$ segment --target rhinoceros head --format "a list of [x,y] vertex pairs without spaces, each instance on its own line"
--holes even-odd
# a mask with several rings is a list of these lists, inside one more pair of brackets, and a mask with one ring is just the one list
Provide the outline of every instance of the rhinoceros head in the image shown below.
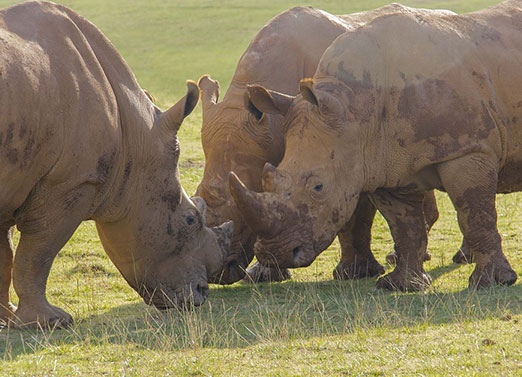
[[268,164],[263,168],[263,193],[257,193],[247,189],[233,172],[229,176],[229,186],[244,219],[259,236],[254,249],[258,260],[265,264],[276,264],[282,268],[291,268],[307,266],[333,241],[336,235],[351,216],[356,206],[363,184],[362,148],[359,128],[353,124],[342,103],[344,99],[337,86],[329,82],[315,85],[310,79],[301,81],[299,95],[290,100],[258,86],[250,87],[249,91],[254,104],[264,112],[275,112],[285,114],[286,118],[285,154],[278,168]]
[[264,114],[251,105],[246,88],[230,88],[224,100],[218,103],[219,93],[219,83],[204,75],[198,82],[202,92],[203,117],[202,134],[202,143],[206,161],[203,178],[197,189],[196,194],[204,199],[208,206],[206,218],[207,224],[214,225],[230,220],[234,222],[235,232],[231,250],[219,279],[219,283],[232,283],[239,280],[244,276],[245,270],[253,257],[253,248],[256,236],[244,220],[227,186],[227,176],[229,171],[234,171],[248,188],[255,191],[262,191],[261,178],[264,165],[268,160],[274,163],[279,162],[283,153],[282,139],[276,140],[271,130],[273,123],[283,119],[282,115]]
[[142,296],[146,303],[162,308],[191,304],[198,305],[204,301],[209,291],[207,282],[220,274],[231,243],[234,225],[230,222],[214,228],[207,227],[204,220],[205,203],[201,200],[192,201],[181,187],[178,168],[179,144],[176,134],[182,121],[194,108],[199,98],[199,90],[195,82],[187,82],[188,91],[185,97],[165,112],[156,111],[153,126],[140,135],[126,135],[133,145],[129,149],[135,151],[122,168],[114,190],[114,202],[125,202],[117,207],[125,209],[123,214],[115,213],[118,221],[96,221],[100,237],[109,256],[131,286]]

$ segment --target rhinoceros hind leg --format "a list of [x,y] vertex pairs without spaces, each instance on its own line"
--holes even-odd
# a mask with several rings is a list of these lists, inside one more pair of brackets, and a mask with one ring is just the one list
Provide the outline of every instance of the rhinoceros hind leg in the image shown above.
[[13,253],[13,249],[11,244],[12,230],[7,227],[2,227],[0,230],[0,325],[5,325],[13,313],[16,308],[9,300],[9,289],[12,277]]
[[375,207],[364,193],[360,198],[355,211],[352,217],[338,234],[341,250],[341,260],[333,272],[334,279],[341,280],[348,280],[381,275],[385,272],[384,267],[378,263],[370,249],[371,237],[371,229],[376,211]]
[[471,249],[469,247],[466,243],[465,239],[463,239],[462,244],[460,248],[453,257],[452,259],[454,263],[461,264],[468,264],[473,263],[473,257],[471,253]]
[[446,162],[438,167],[439,173],[442,183],[457,211],[458,221],[465,240],[476,266],[469,280],[470,288],[480,288],[498,284],[512,285],[516,280],[517,276],[502,252],[501,239],[497,227],[497,215],[495,203],[497,186],[498,166],[496,158],[491,158],[484,154],[471,154],[458,159]]
[[64,246],[81,222],[87,217],[95,192],[94,186],[84,185],[59,197],[55,196],[51,197],[34,199],[25,207],[18,226],[21,233],[20,241],[15,254],[13,269],[13,280],[14,288],[19,298],[19,305],[9,323],[10,326],[43,328],[58,327],[67,327],[72,321],[72,317],[61,309],[49,304],[46,297],[46,288],[47,280],[53,260],[60,249]]
[[423,263],[426,253],[427,243],[427,227],[426,229],[423,207],[424,193],[412,193],[404,194],[379,190],[371,195],[374,202],[387,221],[394,239],[397,256],[397,263],[395,269],[390,273],[380,278],[377,283],[377,287],[391,290],[410,291],[424,290],[429,285],[432,279],[424,272]]
[[287,269],[281,269],[277,267],[270,267],[264,266],[258,262],[253,265],[247,269],[245,277],[244,276],[243,281],[247,283],[272,282],[278,282],[287,280],[291,279],[291,272]]

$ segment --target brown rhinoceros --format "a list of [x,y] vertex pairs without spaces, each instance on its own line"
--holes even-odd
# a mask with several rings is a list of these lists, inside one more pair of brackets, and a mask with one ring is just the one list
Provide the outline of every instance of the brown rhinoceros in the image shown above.
[[338,38],[326,51],[313,78],[301,81],[299,96],[292,98],[268,92],[261,87],[251,87],[251,99],[256,106],[266,112],[286,114],[287,127],[285,156],[277,169],[268,164],[264,170],[264,193],[248,192],[232,172],[228,181],[242,210],[249,214],[256,210],[267,231],[256,243],[256,256],[263,262],[275,261],[282,267],[306,266],[329,245],[355,209],[360,194],[368,191],[390,226],[399,258],[395,270],[378,280],[378,287],[403,290],[420,289],[431,281],[421,266],[428,241],[423,210],[423,192],[436,188],[447,192],[457,211],[459,224],[476,263],[476,267],[470,278],[470,286],[481,287],[497,284],[513,284],[517,277],[503,253],[496,223],[495,194],[522,190],[522,29],[522,1],[507,1],[482,11],[461,15],[419,15],[412,12],[404,12],[379,18]]
[[[195,82],[189,82],[186,96],[163,114],[140,88],[132,72],[110,42],[94,25],[65,7],[47,2],[30,2],[0,10],[0,229],[2,234],[0,246],[0,291],[1,319],[5,321],[12,315],[8,292],[11,278],[20,302],[11,320],[15,325],[64,326],[71,322],[71,316],[61,309],[49,304],[45,295],[47,278],[54,258],[83,220],[94,219],[105,251],[129,284],[150,304],[163,308],[186,303],[201,304],[208,293],[207,279],[221,271],[234,232],[231,223],[215,229],[206,228],[198,209],[189,199],[181,187],[177,168],[179,145],[176,135],[182,121],[193,109],[199,99],[199,90]],[[8,231],[15,224],[22,236],[13,261],[13,252],[8,239]]]
[[[412,10],[399,4],[392,4],[376,10],[341,16],[335,16],[321,10],[308,7],[296,7],[282,13],[270,20],[255,37],[239,61],[231,83],[222,101],[218,103],[219,95],[219,83],[204,75],[199,82],[202,93],[203,116],[202,141],[206,162],[203,179],[195,193],[208,203],[207,223],[218,224],[227,220],[234,220],[235,234],[232,249],[219,282],[232,283],[243,278],[246,268],[253,258],[253,246],[261,224],[250,219],[248,226],[226,187],[226,176],[233,169],[249,189],[262,192],[261,175],[266,161],[277,166],[284,153],[284,137],[283,116],[263,113],[253,105],[248,96],[247,85],[258,84],[279,92],[297,94],[300,80],[313,74],[323,53],[333,40],[347,30],[360,26],[377,17],[407,11],[414,11],[420,14],[431,13],[452,14],[448,11]],[[334,276],[342,278],[373,276],[384,272],[383,268],[375,259],[370,250],[371,227],[376,208],[363,195],[352,221],[347,222],[339,234],[342,251],[341,261],[335,271]],[[279,280],[289,276],[288,270],[271,270],[257,264],[249,269],[249,275],[255,280]],[[436,221],[438,214],[433,193],[427,193],[425,209],[428,228]]]

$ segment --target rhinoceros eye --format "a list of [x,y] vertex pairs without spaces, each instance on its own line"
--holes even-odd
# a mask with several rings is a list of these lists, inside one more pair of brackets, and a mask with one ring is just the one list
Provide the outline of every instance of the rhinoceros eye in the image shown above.
[[316,184],[314,187],[314,190],[317,192],[321,192],[323,188],[323,184],[321,182],[320,184]]
[[187,216],[185,220],[188,225],[191,225],[195,223],[195,217],[191,215],[189,216]]

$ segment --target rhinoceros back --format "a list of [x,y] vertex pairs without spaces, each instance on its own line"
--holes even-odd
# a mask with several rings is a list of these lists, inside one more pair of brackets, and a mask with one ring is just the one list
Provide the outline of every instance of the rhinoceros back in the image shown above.
[[[73,12],[59,5],[43,2],[30,2],[2,10],[0,14],[0,114],[0,202],[0,222],[13,222],[14,211],[24,204],[30,194],[40,192],[49,186],[79,184],[83,182],[99,183],[103,181],[104,169],[113,162],[119,148],[120,133],[118,108],[115,96],[104,70],[94,52],[93,45],[106,42],[100,31],[98,40],[88,40],[78,25],[70,16]],[[105,161],[105,165],[100,168],[100,161]]]

